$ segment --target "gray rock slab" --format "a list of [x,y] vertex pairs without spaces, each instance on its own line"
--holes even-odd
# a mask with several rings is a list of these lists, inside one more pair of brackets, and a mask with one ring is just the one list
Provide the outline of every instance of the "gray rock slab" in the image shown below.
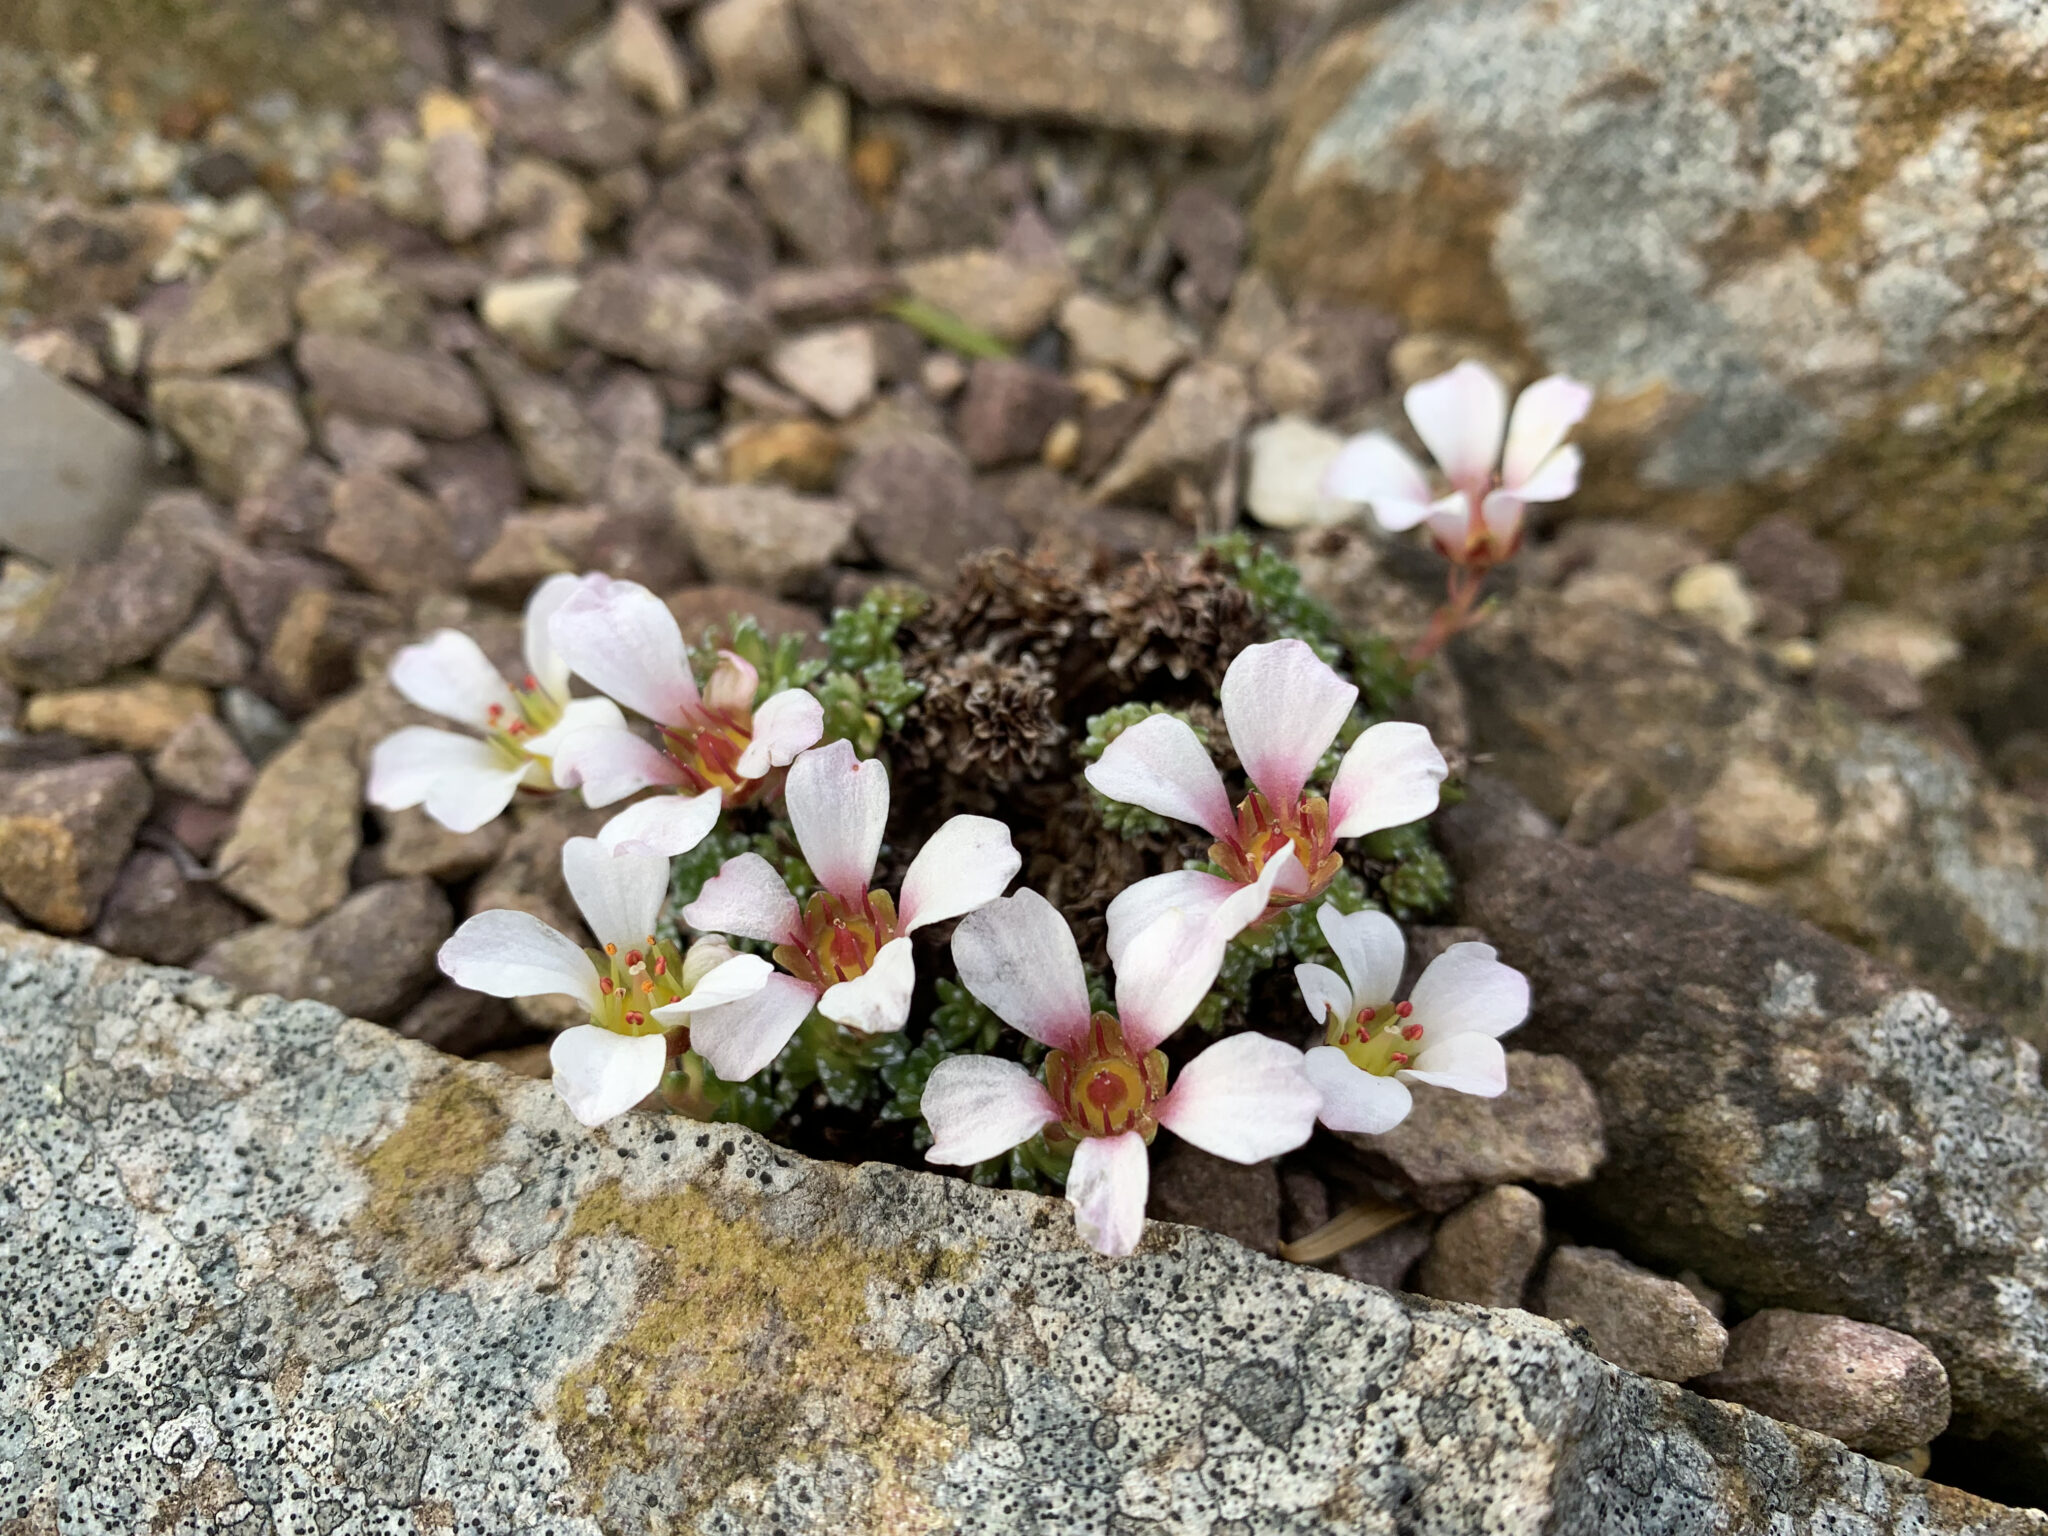
[[52,565],[69,564],[108,555],[138,512],[153,464],[148,439],[135,425],[80,390],[54,378],[5,347],[0,347],[0,545]]
[[741,1130],[646,1116],[583,1133],[543,1085],[449,1058],[316,1004],[237,998],[220,983],[0,929],[0,1345],[0,1514],[28,1529],[622,1532],[1481,1532],[2037,1533],[2048,1522],[1916,1480],[1817,1436],[1615,1370],[1542,1319],[1410,1300],[1259,1257],[1222,1238],[1162,1225],[1129,1261],[1104,1261],[1079,1245],[1063,1204],[889,1167],[812,1164]]

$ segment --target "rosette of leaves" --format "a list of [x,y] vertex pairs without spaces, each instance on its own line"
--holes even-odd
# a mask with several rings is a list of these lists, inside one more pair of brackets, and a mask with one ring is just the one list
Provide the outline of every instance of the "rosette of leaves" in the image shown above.
[[875,755],[883,740],[902,731],[907,711],[923,692],[923,685],[906,676],[900,640],[904,629],[929,603],[925,593],[911,585],[885,584],[870,591],[855,608],[838,610],[822,635],[828,658],[820,666],[823,678],[814,689],[825,709],[824,741],[850,740],[862,758]]

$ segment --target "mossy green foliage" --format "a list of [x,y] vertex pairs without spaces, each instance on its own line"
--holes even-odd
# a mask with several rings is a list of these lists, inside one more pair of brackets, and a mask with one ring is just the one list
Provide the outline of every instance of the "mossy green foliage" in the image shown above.
[[875,755],[885,737],[901,730],[908,709],[924,690],[905,676],[899,634],[929,603],[925,593],[914,587],[887,584],[870,591],[856,608],[837,610],[823,634],[827,655],[825,677],[816,689],[825,711],[824,741],[850,740],[862,757]]
[[732,651],[754,667],[759,677],[755,698],[756,705],[777,692],[810,685],[824,669],[824,662],[804,656],[805,642],[803,635],[788,633],[769,639],[752,615],[733,614],[722,632],[715,628],[707,631],[690,650],[692,667],[700,683],[709,678],[718,663],[720,651]]

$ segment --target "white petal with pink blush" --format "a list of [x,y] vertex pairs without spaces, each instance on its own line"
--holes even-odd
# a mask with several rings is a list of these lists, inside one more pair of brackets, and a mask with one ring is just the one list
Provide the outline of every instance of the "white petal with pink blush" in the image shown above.
[[1087,982],[1074,936],[1064,916],[1038,892],[1025,888],[1012,897],[995,900],[965,917],[953,933],[952,952],[962,985],[1004,1022],[1035,1041],[1056,1049],[1066,1049],[1086,1034],[1091,1015]]
[[1149,1184],[1148,1150],[1142,1138],[1133,1131],[1114,1136],[1084,1138],[1077,1148],[1066,1181],[1066,1197],[1073,1206],[1077,1228],[1084,1241],[1106,1256],[1119,1257],[1134,1252],[1142,1235]]
[[1106,908],[1107,950],[1113,966],[1119,963],[1130,942],[1165,914],[1177,908],[1197,913],[1206,919],[1243,888],[1239,883],[1201,871],[1181,870],[1145,878],[1123,889]]
[[1234,836],[1237,820],[1224,783],[1208,752],[1187,722],[1167,714],[1157,714],[1132,724],[1107,745],[1100,759],[1085,770],[1085,780],[1108,799],[1142,808],[1164,817],[1201,827],[1217,838]]
[[621,722],[615,725],[600,723],[571,733],[559,732],[550,765],[556,783],[563,788],[581,788],[587,806],[599,809],[647,788],[672,786],[682,782],[683,774],[664,752],[644,741]]
[[629,1037],[591,1024],[571,1028],[558,1035],[549,1050],[556,1091],[580,1124],[595,1127],[633,1107],[659,1088],[666,1067],[667,1045],[662,1034]]
[[1216,1042],[1188,1064],[1154,1111],[1159,1123],[1207,1153],[1246,1165],[1280,1155],[1305,1144],[1313,1130],[1321,1099],[1305,1072],[1301,1050],[1257,1033],[1241,1033]]
[[535,589],[526,606],[522,629],[523,653],[528,672],[544,692],[556,699],[566,698],[572,671],[555,648],[549,631],[553,616],[583,586],[584,577],[563,573],[548,577]]
[[651,592],[637,584],[594,574],[586,577],[553,614],[548,630],[555,650],[577,676],[632,710],[662,725],[682,726],[700,703],[700,694],[689,668],[687,648],[672,612]]
[[1448,765],[1425,727],[1410,722],[1388,721],[1371,726],[1356,739],[1341,761],[1328,797],[1331,835],[1335,840],[1355,837],[1421,820],[1438,809],[1441,783],[1448,777]]
[[702,888],[696,900],[682,909],[682,921],[699,932],[724,934],[776,944],[794,941],[802,911],[785,881],[761,855],[749,852],[729,858]]
[[1478,362],[1465,361],[1444,374],[1412,386],[1404,397],[1404,408],[1418,435],[1453,486],[1481,494],[1489,487],[1505,438],[1508,405],[1505,389],[1493,371]]
[[1040,1081],[1020,1063],[991,1057],[969,1055],[948,1057],[932,1068],[919,1108],[935,1139],[925,1155],[931,1162],[960,1166],[975,1164],[1008,1151],[1026,1141],[1060,1116],[1056,1105]]
[[423,709],[481,730],[497,727],[507,715],[517,719],[518,705],[511,689],[474,640],[459,631],[443,629],[422,642],[402,648],[393,659],[388,673],[393,686],[409,701]]
[[721,791],[714,789],[697,796],[661,795],[636,803],[607,821],[598,833],[598,840],[608,851],[671,858],[695,848],[715,827],[721,808]]
[[768,976],[760,991],[740,1000],[694,1012],[691,1017],[691,1046],[723,1081],[738,1082],[752,1077],[772,1063],[809,1014],[819,995],[816,988],[779,972]]
[[1405,531],[1420,524],[1428,515],[1432,494],[1424,472],[1409,454],[1384,433],[1371,432],[1349,439],[1326,470],[1322,486],[1325,495],[1339,500],[1368,503],[1381,526],[1389,532]]
[[529,913],[506,909],[491,909],[472,916],[442,945],[436,957],[439,968],[459,985],[494,997],[513,998],[566,995],[594,1012],[600,1004],[599,977],[589,957],[581,947]]
[[872,877],[889,811],[889,786],[886,769],[878,759],[859,760],[850,741],[841,740],[800,754],[790,768],[784,791],[785,808],[803,855],[821,885],[843,899],[858,899]]
[[[1527,387],[1517,399],[1508,425],[1501,467],[1502,486],[1528,500],[1560,499],[1556,496],[1530,494],[1529,487],[1541,480],[1568,433],[1586,416],[1594,397],[1591,388],[1564,375],[1551,375]],[[1575,482],[1577,465],[1571,466]],[[1560,495],[1572,494],[1568,487]]]
[[737,762],[737,771],[745,778],[762,778],[774,769],[788,766],[800,753],[816,745],[824,731],[823,705],[804,689],[788,689],[768,697],[753,713],[752,738]]
[[834,1023],[868,1034],[899,1032],[906,1024],[915,983],[915,962],[910,939],[901,936],[880,947],[869,966],[860,976],[837,983],[824,991],[817,1004],[819,1012]]
[[1324,752],[1333,744],[1359,693],[1302,640],[1287,639],[1245,647],[1230,663],[1218,694],[1231,743],[1253,784],[1277,807],[1295,802]]
[[900,929],[906,934],[926,925],[963,916],[999,897],[1021,867],[1021,856],[1013,846],[1008,825],[990,818],[970,815],[953,816],[933,833],[913,860],[903,880],[897,905]]

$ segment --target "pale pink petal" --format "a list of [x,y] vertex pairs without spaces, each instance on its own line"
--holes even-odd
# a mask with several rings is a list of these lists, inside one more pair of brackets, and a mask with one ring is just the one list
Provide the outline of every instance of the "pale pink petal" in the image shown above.
[[931,1069],[919,1108],[935,1139],[925,1155],[930,1162],[961,1166],[971,1165],[1006,1152],[1038,1133],[1046,1124],[1059,1118],[1058,1108],[1040,1081],[1018,1062],[983,1056],[949,1056]]
[[1275,808],[1292,808],[1323,753],[1331,746],[1359,693],[1356,686],[1345,681],[1301,639],[1287,639],[1246,647],[1232,660],[1220,688],[1221,707],[1231,742],[1253,783]]
[[585,803],[593,809],[611,804],[645,788],[682,783],[683,773],[667,755],[624,727],[596,726],[559,736],[550,759],[550,770],[558,787],[582,789]]
[[1508,425],[1501,472],[1503,486],[1523,493],[1528,500],[1548,499],[1526,496],[1526,485],[1534,479],[1540,466],[1558,449],[1573,426],[1585,417],[1594,397],[1591,387],[1563,375],[1551,375],[1527,387],[1516,401]]
[[1522,500],[1505,492],[1497,491],[1488,495],[1482,504],[1481,517],[1495,559],[1504,559],[1518,545],[1525,516],[1525,508]]
[[806,1018],[819,997],[816,987],[777,972],[753,996],[692,1013],[690,1045],[727,1083],[749,1079],[773,1062]]
[[1355,1005],[1379,1007],[1393,999],[1405,964],[1406,945],[1395,921],[1383,912],[1369,910],[1346,915],[1327,901],[1317,913],[1319,928],[1343,968]]
[[754,697],[759,685],[758,671],[751,663],[737,653],[721,649],[717,662],[704,688],[704,701],[711,708],[720,712],[744,715],[751,713]]
[[776,971],[766,958],[751,954],[737,953],[700,978],[685,998],[652,1011],[651,1017],[669,1025],[688,1025],[692,1013],[751,997],[761,991]]
[[1256,1163],[1302,1146],[1313,1132],[1321,1099],[1303,1069],[1303,1053],[1295,1047],[1256,1033],[1241,1033],[1213,1043],[1182,1070],[1173,1086],[1155,1108],[1157,1121],[1210,1155],[1241,1163]]
[[1482,364],[1467,360],[1444,374],[1410,387],[1403,402],[1411,423],[1446,476],[1462,490],[1489,484],[1503,445],[1508,405],[1505,389],[1497,376]]
[[1320,1046],[1305,1053],[1304,1070],[1323,1102],[1318,1118],[1333,1130],[1363,1134],[1379,1134],[1391,1130],[1406,1119],[1413,1105],[1410,1090],[1395,1078],[1378,1076],[1361,1069],[1336,1047]]
[[802,753],[791,766],[784,790],[784,804],[802,853],[822,886],[845,899],[858,900],[871,878],[889,813],[889,785],[885,766],[877,759],[858,761],[853,744],[843,739]]
[[1142,1138],[1133,1131],[1114,1137],[1085,1137],[1076,1150],[1066,1182],[1066,1196],[1074,1207],[1077,1230],[1085,1242],[1105,1256],[1122,1257],[1134,1251],[1142,1235],[1149,1184],[1148,1151]]
[[1437,810],[1441,783],[1448,775],[1448,764],[1423,725],[1396,721],[1376,724],[1361,734],[1345,755],[1334,778],[1329,798],[1331,835],[1335,838],[1350,838],[1416,821]]
[[1294,974],[1304,1002],[1319,1028],[1325,1028],[1331,1023],[1333,1014],[1338,1021],[1349,1021],[1355,1006],[1353,997],[1342,976],[1327,967],[1314,963],[1303,963],[1296,966]]
[[1041,894],[1027,888],[1010,897],[992,901],[964,917],[952,936],[952,952],[961,982],[971,994],[1012,1028],[1049,1047],[1065,1050],[1086,1034],[1092,1011],[1078,948],[1065,918]]
[[867,970],[861,976],[837,983],[824,991],[817,1004],[820,1013],[833,1022],[869,1035],[900,1031],[906,1023],[915,982],[915,963],[910,939],[901,936],[882,946]]
[[369,804],[396,811],[421,805],[436,781],[449,774],[473,775],[507,768],[500,755],[487,741],[431,727],[415,726],[403,728],[382,740],[373,750],[366,793]]
[[662,794],[636,803],[604,823],[597,840],[610,852],[671,858],[693,849],[711,832],[721,811],[721,791],[713,789],[699,795]]
[[1009,829],[1004,823],[986,817],[961,815],[951,818],[933,833],[913,860],[902,883],[898,905],[900,932],[908,933],[930,923],[946,921],[970,912],[999,896],[1021,867],[1021,857],[1012,845]]
[[1522,502],[1545,503],[1566,499],[1577,491],[1583,460],[1582,451],[1575,445],[1566,445],[1544,460],[1526,481],[1511,488]]
[[1236,818],[1219,772],[1189,725],[1173,716],[1160,713],[1135,723],[1110,742],[1099,760],[1085,769],[1088,784],[1113,801],[1139,806],[1158,815],[1199,826],[1216,838],[1229,839],[1236,835]]
[[509,998],[560,995],[571,997],[595,1012],[600,1002],[597,973],[585,950],[529,913],[507,909],[491,909],[469,918],[441,947],[436,958],[440,969],[459,985],[491,996]]
[[574,673],[620,703],[664,725],[682,725],[699,703],[699,694],[689,669],[686,647],[672,612],[652,592],[634,583],[593,575],[586,577],[552,617],[549,632],[556,650]]
[[1405,1078],[1480,1097],[1496,1097],[1505,1092],[1507,1083],[1504,1051],[1498,1040],[1476,1032],[1455,1035],[1427,1045],[1416,1058],[1413,1066],[1400,1073]]
[[1379,524],[1389,531],[1404,531],[1422,522],[1429,512],[1430,489],[1423,471],[1403,448],[1382,432],[1370,432],[1351,438],[1331,461],[1320,486],[1324,495],[1337,500],[1369,503]]
[[1256,883],[1238,886],[1219,904],[1167,909],[1128,942],[1115,964],[1118,1011],[1127,1041],[1140,1052],[1149,1051],[1179,1028],[1200,1004],[1217,978],[1229,942],[1266,912],[1272,888],[1286,874],[1300,871],[1291,847],[1283,849],[1268,861]]
[[556,1091],[580,1124],[592,1128],[632,1108],[658,1088],[666,1068],[667,1052],[665,1038],[658,1034],[630,1037],[592,1025],[570,1028],[556,1037],[549,1051]]
[[528,779],[532,765],[524,761],[507,768],[501,763],[487,769],[448,773],[435,780],[421,806],[431,819],[454,833],[465,834],[479,830],[502,814],[515,796],[522,782]]
[[523,748],[532,758],[551,759],[569,737],[585,730],[628,731],[626,719],[615,703],[605,697],[570,699],[554,726],[546,732],[522,741]]
[[798,927],[801,909],[781,875],[761,855],[749,852],[727,859],[713,879],[706,881],[696,900],[682,910],[681,917],[688,926],[701,932],[720,933],[777,944],[793,941]]
[[653,933],[668,887],[669,868],[667,858],[633,853],[612,853],[595,838],[578,837],[567,840],[562,847],[562,872],[566,885],[600,946],[616,944],[622,952],[645,945]]
[[557,701],[567,699],[571,669],[555,647],[549,630],[553,616],[578,590],[585,578],[566,573],[558,573],[547,578],[530,594],[523,617],[523,654],[528,671],[542,690]]
[[1197,870],[1172,871],[1135,882],[1112,899],[1106,911],[1107,949],[1112,965],[1118,964],[1131,941],[1167,911],[1177,908],[1208,917],[1245,887],[1239,883]]
[[1492,945],[1467,941],[1449,946],[1425,969],[1409,997],[1414,1010],[1410,1022],[1423,1025],[1428,1039],[1471,1031],[1494,1038],[1516,1027],[1526,1019],[1530,1005],[1530,985],[1523,973],[1499,961]]
[[744,778],[763,778],[774,768],[787,767],[800,753],[816,745],[824,731],[823,707],[819,700],[803,688],[791,688],[770,696],[753,713],[752,738],[738,760],[737,771]]
[[1462,555],[1471,539],[1472,501],[1462,492],[1454,492],[1431,505],[1427,519],[1430,535],[1440,544],[1455,555]]
[[[397,691],[419,708],[484,730],[508,718],[517,718],[517,703],[509,687],[473,639],[457,630],[443,629],[425,641],[401,649],[390,664],[389,677]],[[495,722],[489,711],[494,704],[502,714]]]

